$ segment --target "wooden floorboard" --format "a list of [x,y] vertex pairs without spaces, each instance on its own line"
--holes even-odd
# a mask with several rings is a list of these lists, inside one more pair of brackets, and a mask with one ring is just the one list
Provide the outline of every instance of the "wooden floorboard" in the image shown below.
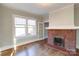
[[[19,46],[16,47],[16,51],[15,52],[13,48],[3,51],[2,51],[1,55],[4,56],[10,56],[13,51],[13,55],[16,56],[70,56],[67,52],[56,49],[51,47],[47,44],[47,40],[42,40],[38,41],[27,44]],[[75,52],[77,52],[76,56],[79,56],[79,49],[77,49],[77,51]]]
[[62,51],[52,48],[48,45],[46,40],[40,40],[42,41],[37,41],[32,43],[20,46],[17,47],[16,54],[14,55],[19,56],[65,56],[69,55],[65,52],[63,53]]
[[1,56],[10,56],[13,50],[14,52],[14,49],[12,48],[10,49],[6,49],[8,50],[1,51]]

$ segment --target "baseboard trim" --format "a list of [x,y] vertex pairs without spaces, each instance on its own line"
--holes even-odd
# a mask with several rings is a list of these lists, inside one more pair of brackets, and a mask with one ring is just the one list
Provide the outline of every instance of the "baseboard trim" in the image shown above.
[[29,40],[29,41],[18,44],[16,46],[24,45],[29,43],[41,40],[43,40],[43,38],[35,40]]
[[13,48],[15,46],[11,45],[9,46],[2,47],[1,46],[0,51],[2,51]]
[[[37,41],[45,39],[43,38],[39,38],[41,39],[30,40],[26,42],[22,42],[22,43],[15,45],[18,46],[26,44]],[[8,46],[2,47],[1,46],[0,51],[8,50],[6,49],[14,48],[14,46],[12,45]]]

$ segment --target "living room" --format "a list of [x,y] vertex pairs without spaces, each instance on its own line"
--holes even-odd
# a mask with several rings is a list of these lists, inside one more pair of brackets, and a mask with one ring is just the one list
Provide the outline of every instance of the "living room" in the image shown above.
[[4,3],[0,4],[0,28],[1,26],[0,33],[0,40],[1,38],[0,43],[1,43],[0,46],[1,56],[73,56],[71,55],[75,56],[79,55],[79,41],[78,43],[79,39],[79,4],[77,3],[78,4],[72,3]]

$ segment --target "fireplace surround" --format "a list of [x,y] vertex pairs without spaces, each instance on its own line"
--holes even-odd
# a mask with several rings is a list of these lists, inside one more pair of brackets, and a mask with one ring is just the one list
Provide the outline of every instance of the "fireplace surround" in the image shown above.
[[[48,44],[53,47],[57,49],[58,49],[69,52],[70,53],[75,53],[76,51],[76,30],[74,29],[48,29]],[[56,41],[55,42],[55,40],[56,40]],[[53,42],[52,43],[52,41],[53,41]],[[61,41],[61,42],[60,43],[60,41]],[[62,43],[62,44],[61,45],[61,43]]]

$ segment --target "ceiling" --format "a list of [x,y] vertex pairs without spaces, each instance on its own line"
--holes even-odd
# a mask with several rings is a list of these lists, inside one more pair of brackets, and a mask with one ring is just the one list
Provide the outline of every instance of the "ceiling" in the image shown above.
[[67,5],[70,5],[72,3],[3,3],[2,5],[7,7],[19,10],[28,12],[40,15],[44,16],[48,15],[50,10],[53,10],[51,11],[58,9]]

